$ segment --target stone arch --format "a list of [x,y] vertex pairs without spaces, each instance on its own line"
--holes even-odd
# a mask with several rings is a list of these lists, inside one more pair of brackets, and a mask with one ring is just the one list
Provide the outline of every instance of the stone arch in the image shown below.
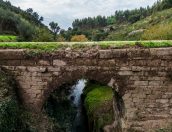
[[[114,95],[113,103],[114,115],[115,120],[113,124],[114,125],[111,125],[112,129],[116,128],[119,132],[120,129],[122,129],[122,120],[120,119],[124,118],[125,112],[125,106],[124,102],[118,102],[122,100],[123,101],[122,97],[125,93],[125,88],[127,77],[122,76],[124,77],[118,75],[117,72],[111,71],[106,72],[104,71],[100,71],[99,69],[95,70],[88,70],[80,69],[76,69],[71,71],[64,70],[57,76],[58,75],[54,75],[52,79],[52,82],[49,82],[47,89],[44,92],[44,97],[43,102],[45,102],[48,98],[51,93],[55,90],[56,90],[60,87],[65,84],[71,84],[71,85],[78,80],[81,79],[93,80],[101,84],[110,86],[111,87],[112,87]],[[110,130],[111,128],[106,128]]]
[[61,70],[61,72],[57,75],[53,75],[52,80],[53,81],[49,82],[47,87],[44,91],[43,96],[44,96],[43,100],[45,101],[47,99],[51,92],[52,92],[58,88],[59,87],[67,83],[68,84],[72,84],[76,81],[83,78],[83,79],[92,80],[93,80],[101,84],[107,85],[112,87],[113,88],[118,88],[114,90],[120,94],[118,95],[123,96],[125,93],[126,86],[127,81],[127,77],[122,76],[118,75],[118,72],[114,71],[103,71],[100,69],[93,69],[95,70],[84,68],[76,68],[71,70],[65,69]]

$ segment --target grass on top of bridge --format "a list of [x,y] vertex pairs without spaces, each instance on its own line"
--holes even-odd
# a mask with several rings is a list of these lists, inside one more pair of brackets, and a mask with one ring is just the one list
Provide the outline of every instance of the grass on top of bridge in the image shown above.
[[172,47],[172,41],[170,40],[165,40],[161,41],[109,41],[91,42],[0,42],[0,49],[29,49],[45,51],[52,51],[60,49],[69,47],[73,49],[77,49],[89,47],[93,47],[100,46],[98,47],[102,49],[117,48],[135,47],[156,48],[163,47]]

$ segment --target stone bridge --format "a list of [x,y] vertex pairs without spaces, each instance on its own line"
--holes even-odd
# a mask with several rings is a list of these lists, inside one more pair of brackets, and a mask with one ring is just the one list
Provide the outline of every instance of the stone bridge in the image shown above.
[[34,54],[23,49],[6,49],[0,50],[0,66],[4,69],[9,71],[15,78],[18,83],[18,89],[19,95],[25,107],[35,111],[41,111],[44,103],[50,94],[53,91],[64,84],[73,82],[83,78],[98,81],[98,82],[112,86],[123,98],[125,105],[125,116],[122,123],[124,128],[134,128],[135,130],[146,131],[153,129],[168,126],[172,121],[172,48],[143,48],[109,49],[100,49],[95,47],[95,48],[72,49],[68,48],[59,50],[52,53],[46,53]]

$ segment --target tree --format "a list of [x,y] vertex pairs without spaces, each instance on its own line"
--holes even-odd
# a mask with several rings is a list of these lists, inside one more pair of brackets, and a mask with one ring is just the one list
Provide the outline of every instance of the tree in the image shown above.
[[60,28],[58,25],[59,24],[54,22],[54,21],[50,23],[49,24],[49,25],[52,31],[54,36],[54,40],[56,40],[57,34],[59,32]]
[[40,22],[44,21],[44,18],[41,16],[39,19]]
[[33,9],[32,8],[28,8],[26,11],[27,13],[32,14],[33,13]]
[[49,30],[48,32],[46,28],[38,28],[36,32],[36,36],[35,34],[33,41],[35,41],[40,42],[38,41],[43,42],[49,42],[53,41],[53,36]]

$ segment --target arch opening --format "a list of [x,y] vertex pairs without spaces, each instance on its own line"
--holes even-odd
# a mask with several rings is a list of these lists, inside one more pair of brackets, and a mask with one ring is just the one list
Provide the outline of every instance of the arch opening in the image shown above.
[[[98,132],[118,129],[121,130],[121,123],[119,120],[123,117],[124,113],[123,114],[124,104],[122,98],[113,88],[101,83],[94,80],[86,79],[82,79],[82,78],[72,83],[64,83],[62,86],[58,87],[52,92],[51,93],[47,99],[46,103],[44,105],[44,110],[48,115],[50,117],[54,120],[54,129],[58,131],[81,132],[94,132],[98,131]],[[114,120],[115,120],[118,119],[116,127],[114,124]],[[118,101],[115,104],[114,101]],[[116,105],[115,107],[113,106]],[[118,109],[113,109],[116,108]],[[120,118],[115,118],[118,117]]]

